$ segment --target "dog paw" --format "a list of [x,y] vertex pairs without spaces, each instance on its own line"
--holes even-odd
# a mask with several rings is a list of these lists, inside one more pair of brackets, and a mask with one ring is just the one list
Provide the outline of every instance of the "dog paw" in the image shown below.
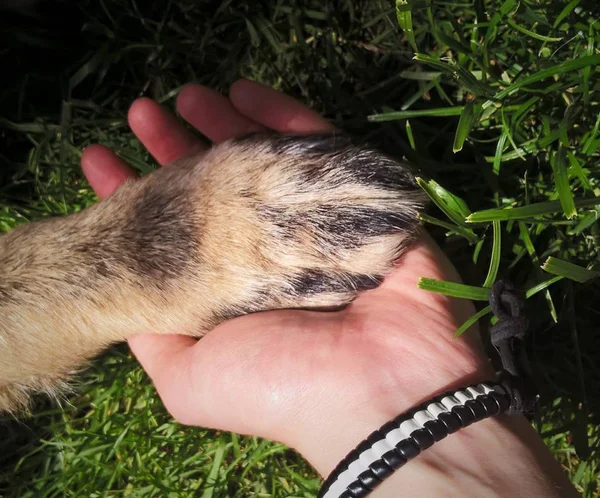
[[343,306],[351,301],[360,291],[377,287],[414,236],[418,226],[417,214],[423,208],[424,198],[416,183],[408,165],[369,148],[356,146],[345,136],[331,134],[302,136],[254,135],[236,139],[213,149],[205,194],[215,202],[207,210],[207,225],[200,244],[222,270],[232,272],[228,278],[221,274],[221,282],[231,280],[238,283],[235,295],[244,296],[235,308],[223,310],[228,317],[240,310],[253,311],[277,308],[327,308]]

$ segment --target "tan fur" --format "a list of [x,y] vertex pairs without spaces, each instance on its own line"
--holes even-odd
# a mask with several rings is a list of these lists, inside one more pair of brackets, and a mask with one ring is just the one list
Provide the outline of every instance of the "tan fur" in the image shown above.
[[88,361],[110,345],[142,332],[190,334],[198,337],[225,319],[254,311],[285,308],[318,308],[344,305],[351,301],[359,290],[377,285],[414,233],[422,199],[404,165],[375,152],[353,146],[346,138],[338,136],[289,137],[257,136],[228,141],[199,156],[183,159],[142,179],[126,183],[109,198],[80,213],[20,227],[0,237],[0,411],[15,411],[26,407],[32,392],[54,393]]

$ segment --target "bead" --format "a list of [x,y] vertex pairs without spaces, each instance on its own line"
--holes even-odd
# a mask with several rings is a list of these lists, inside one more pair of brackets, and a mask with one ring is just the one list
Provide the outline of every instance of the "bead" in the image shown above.
[[375,475],[371,469],[369,469],[359,474],[358,478],[364,486],[370,490],[372,490],[379,485],[382,481]]
[[421,451],[420,447],[416,443],[410,439],[404,439],[397,444],[395,448],[407,461],[413,458],[418,455]]
[[416,443],[422,451],[430,447],[434,444],[435,440],[433,436],[427,429],[423,428],[413,432],[411,435],[411,437]]
[[395,471],[382,460],[378,460],[372,464],[369,468],[373,471],[374,475],[381,480],[383,480]]
[[402,466],[407,462],[407,459],[403,456],[396,450],[392,450],[387,452],[381,457],[384,462],[390,467],[395,470],[396,470]]
[[429,421],[424,424],[424,426],[432,435],[435,441],[439,441],[444,438],[448,435],[448,431],[446,425],[440,420],[432,420],[434,421]]
[[457,431],[463,427],[461,419],[455,414],[451,412],[447,412],[439,415],[437,418],[445,424],[449,435]]
[[452,413],[456,414],[460,419],[463,427],[467,427],[475,421],[475,416],[473,412],[469,408],[465,406],[456,406],[452,409]]

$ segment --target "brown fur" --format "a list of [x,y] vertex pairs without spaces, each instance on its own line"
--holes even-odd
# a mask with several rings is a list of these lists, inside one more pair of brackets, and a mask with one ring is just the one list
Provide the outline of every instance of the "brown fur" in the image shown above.
[[348,304],[360,290],[377,286],[414,233],[422,198],[406,166],[374,151],[353,146],[347,138],[337,135],[291,136],[257,135],[227,141],[202,155],[183,159],[138,181],[125,182],[111,197],[78,214],[19,227],[0,238],[0,411],[16,411],[27,406],[31,394],[39,391],[52,394],[63,388],[67,380],[107,346],[141,332],[176,333],[200,336],[224,319],[256,311],[286,308],[326,308]]

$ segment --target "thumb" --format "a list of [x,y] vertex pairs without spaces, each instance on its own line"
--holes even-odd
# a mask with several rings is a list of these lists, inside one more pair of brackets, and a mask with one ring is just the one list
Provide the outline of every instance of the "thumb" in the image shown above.
[[[174,418],[179,419],[177,398],[180,394],[180,390],[189,386],[184,377],[190,366],[193,347],[197,344],[196,340],[190,337],[181,335],[140,334],[131,338],[128,342],[133,353],[153,382],[166,408]],[[174,406],[176,413],[172,412]],[[179,387],[174,390],[174,386]]]
[[[281,393],[295,389],[293,381],[289,387],[282,379],[286,377],[282,371],[292,368],[291,356],[296,356],[303,333],[298,335],[298,312],[273,311],[240,317],[222,324],[199,340],[184,336],[137,335],[128,341],[132,351],[152,380],[165,407],[174,418],[181,423],[272,438],[276,427],[275,420],[285,416],[286,409],[274,410],[272,406],[282,404],[287,408],[293,404],[290,400],[286,401]],[[286,360],[282,366],[277,356],[281,356]]]
[[168,364],[183,358],[185,354],[189,354],[189,349],[195,345],[197,341],[193,338],[181,335],[174,335],[143,334],[132,337],[128,342],[132,351],[145,370],[155,382],[160,379],[161,373]]

